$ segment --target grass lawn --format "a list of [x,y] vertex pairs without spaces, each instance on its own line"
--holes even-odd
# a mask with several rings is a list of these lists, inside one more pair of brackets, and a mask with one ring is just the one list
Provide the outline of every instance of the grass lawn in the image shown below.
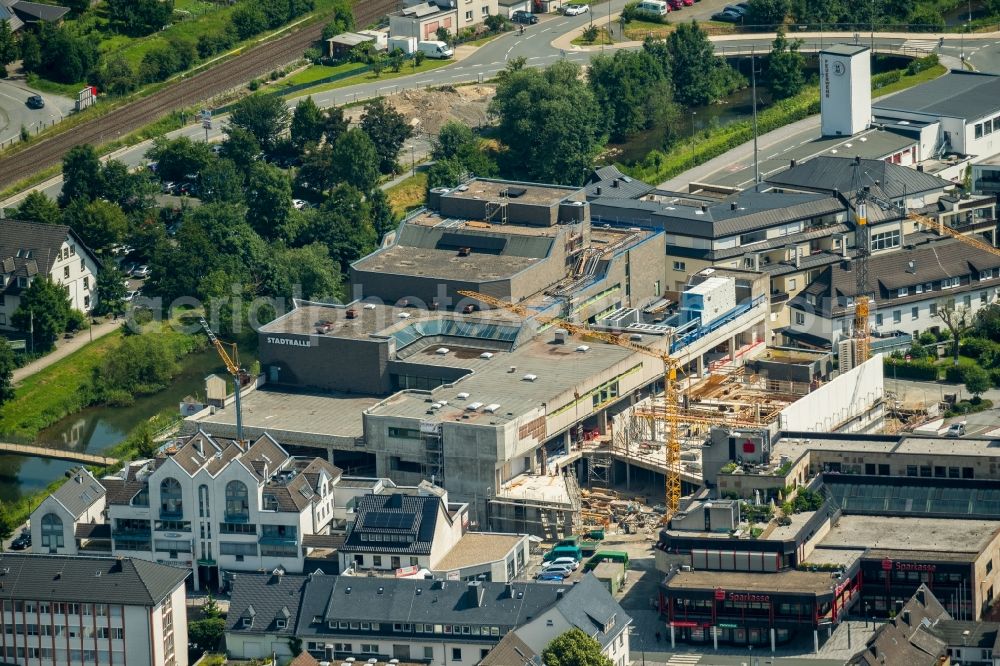
[[593,41],[588,41],[581,35],[573,39],[571,43],[574,45],[582,46],[601,45],[610,45],[614,44],[605,28],[599,28],[597,38]]
[[332,76],[358,70],[363,70],[366,66],[361,63],[346,63],[335,66],[313,65],[290,76],[282,80],[280,85],[285,86],[293,86],[311,83]]
[[385,191],[395,214],[401,216],[425,203],[426,198],[427,176],[426,172],[419,172]]
[[298,96],[317,93],[350,86],[381,81],[387,81],[397,78],[418,74],[451,64],[455,61],[450,59],[444,60],[426,59],[416,68],[409,64],[404,65],[398,73],[387,69],[377,76],[372,72],[368,72],[311,88],[296,91],[294,95]]
[[664,38],[674,29],[673,25],[657,23],[639,20],[628,22],[624,32],[626,37],[631,40],[640,40],[644,39],[648,36],[652,36],[658,38]]
[[873,97],[879,97],[899,91],[939,77],[947,72],[947,68],[941,64],[935,66],[911,76],[905,75],[898,81],[873,91]]
[[[0,408],[0,433],[21,438],[34,438],[38,432],[55,421],[88,405],[91,400],[91,384],[94,371],[99,367],[106,353],[118,344],[121,335],[112,333],[84,346],[78,351],[33,375],[26,378],[17,386],[14,399]],[[84,332],[77,335],[88,335]]]

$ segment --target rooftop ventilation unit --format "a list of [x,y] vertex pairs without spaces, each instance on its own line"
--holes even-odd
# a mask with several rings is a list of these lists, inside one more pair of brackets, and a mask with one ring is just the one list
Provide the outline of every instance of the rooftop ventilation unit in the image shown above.
[[460,400],[464,400],[469,398],[469,393],[467,392],[461,392],[456,395],[456,398]]
[[587,352],[590,348],[588,345],[580,345],[576,347],[575,351],[583,353]]
[[368,303],[363,306],[363,309],[368,310],[374,310],[376,309],[376,305],[372,303]]
[[491,403],[484,408],[484,412],[493,414],[497,412],[500,407],[500,403]]
[[450,348],[442,347],[437,349],[436,350],[435,354],[440,355],[446,355],[450,352]]
[[431,404],[430,409],[433,410],[437,410],[441,408],[442,407],[441,403],[435,402]]
[[492,358],[493,358],[494,354],[491,352],[484,352],[480,354],[480,358],[483,359],[488,360]]
[[408,313],[403,312],[398,314],[398,317],[402,319],[407,319],[411,317],[412,316]]
[[483,406],[483,402],[472,402],[465,407],[466,411],[476,411]]
[[537,379],[537,375],[528,373],[530,374],[523,375],[523,381],[533,382]]

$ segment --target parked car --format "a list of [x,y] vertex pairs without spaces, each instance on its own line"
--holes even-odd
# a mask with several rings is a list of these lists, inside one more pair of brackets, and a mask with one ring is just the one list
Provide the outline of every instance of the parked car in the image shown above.
[[297,210],[301,210],[305,208],[309,207],[308,202],[300,199],[293,199],[292,202],[293,207]]
[[720,22],[739,23],[742,17],[739,13],[726,9],[726,10],[716,13],[711,16],[711,20]]
[[570,4],[565,6],[563,11],[566,16],[574,16],[581,15],[589,11],[589,5],[583,4]]
[[963,421],[961,422],[952,423],[948,428],[945,435],[952,438],[965,436],[967,421]]
[[549,582],[562,583],[564,580],[564,576],[557,574],[539,574],[536,578],[537,581],[542,582]]
[[187,196],[196,196],[198,191],[196,183],[188,181],[181,184],[178,190],[179,194]]
[[173,181],[164,181],[161,186],[162,192],[168,194],[175,194],[177,190],[178,185]]
[[748,9],[742,6],[738,5],[727,5],[723,10],[724,12],[728,11],[734,13],[735,13],[741,17],[745,17],[748,13]]
[[511,17],[511,19],[514,23],[529,24],[537,24],[539,20],[537,16],[530,12],[523,10],[516,10]]
[[30,535],[26,535],[22,534],[22,535],[13,540],[10,546],[11,550],[25,550],[31,547],[31,540]]
[[131,273],[132,277],[139,279],[145,279],[149,277],[151,272],[149,265],[140,265],[134,269]]
[[576,570],[579,566],[579,561],[571,557],[559,557],[549,563],[545,568],[546,569],[559,566],[567,566],[574,570]]
[[35,94],[27,98],[26,102],[26,106],[31,109],[41,109],[45,107],[45,102],[41,95]]
[[141,290],[134,290],[132,291],[128,291],[123,299],[124,302],[132,302],[141,295]]
[[676,11],[682,9],[684,5],[683,4],[682,0],[667,0],[667,2],[671,11]]

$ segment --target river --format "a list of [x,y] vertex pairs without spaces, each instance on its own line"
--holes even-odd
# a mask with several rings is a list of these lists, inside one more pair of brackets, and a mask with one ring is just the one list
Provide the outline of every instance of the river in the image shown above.
[[[181,371],[167,388],[153,395],[140,397],[129,407],[91,407],[60,420],[39,434],[37,441],[49,444],[57,441],[65,449],[98,453],[106,450],[121,441],[133,428],[169,407],[177,407],[186,396],[204,397],[204,376],[224,371],[215,350],[210,347],[186,357],[180,361]],[[12,501],[44,488],[74,466],[74,463],[47,459],[0,455],[0,501]]]

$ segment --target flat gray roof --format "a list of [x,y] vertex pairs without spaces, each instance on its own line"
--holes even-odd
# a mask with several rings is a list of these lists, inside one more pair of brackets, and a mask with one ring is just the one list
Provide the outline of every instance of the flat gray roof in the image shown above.
[[785,434],[773,444],[772,457],[777,458],[785,454],[794,460],[811,450],[821,451],[897,453],[938,456],[1000,456],[1000,440],[967,437],[957,438],[906,436],[897,438],[892,436],[876,439],[865,439],[824,438],[820,432],[817,436],[801,437],[792,437]]
[[[354,438],[363,436],[363,411],[377,403],[381,398],[351,394],[292,392],[264,388],[250,393],[242,398],[243,426],[251,431],[268,432],[279,441],[286,442],[288,438],[279,433],[290,433],[304,435],[322,435]],[[235,407],[216,410],[217,412],[197,421],[208,426],[204,430],[211,432],[211,425],[235,426]]]
[[896,94],[881,102],[873,103],[873,112],[884,114],[890,111],[922,113],[933,116],[941,116],[963,119],[969,121],[992,115],[1000,114],[1000,76],[984,73],[953,70],[948,74]]
[[713,590],[721,588],[727,591],[759,593],[780,592],[811,594],[832,594],[831,582],[834,582],[829,571],[817,572],[790,570],[773,573],[758,573],[696,570],[676,572],[664,585],[670,589],[702,589]]
[[863,515],[845,515],[840,518],[820,544],[825,548],[836,548],[845,547],[857,549],[866,548],[888,551],[932,552],[955,552],[980,553],[1000,529],[1000,521],[905,517]]
[[515,203],[522,203],[540,205],[555,205],[569,196],[583,189],[580,187],[564,186],[513,181],[484,179],[473,179],[464,185],[452,189],[444,196],[452,198],[500,200],[504,192],[508,192],[508,201]]
[[507,279],[545,260],[541,258],[476,253],[471,256],[459,256],[455,250],[449,250],[395,245],[377,251],[355,262],[352,266],[355,270],[411,277],[432,277],[442,279],[488,281]]
[[820,52],[837,55],[852,56],[869,50],[869,46],[845,43],[840,43],[825,48]]

